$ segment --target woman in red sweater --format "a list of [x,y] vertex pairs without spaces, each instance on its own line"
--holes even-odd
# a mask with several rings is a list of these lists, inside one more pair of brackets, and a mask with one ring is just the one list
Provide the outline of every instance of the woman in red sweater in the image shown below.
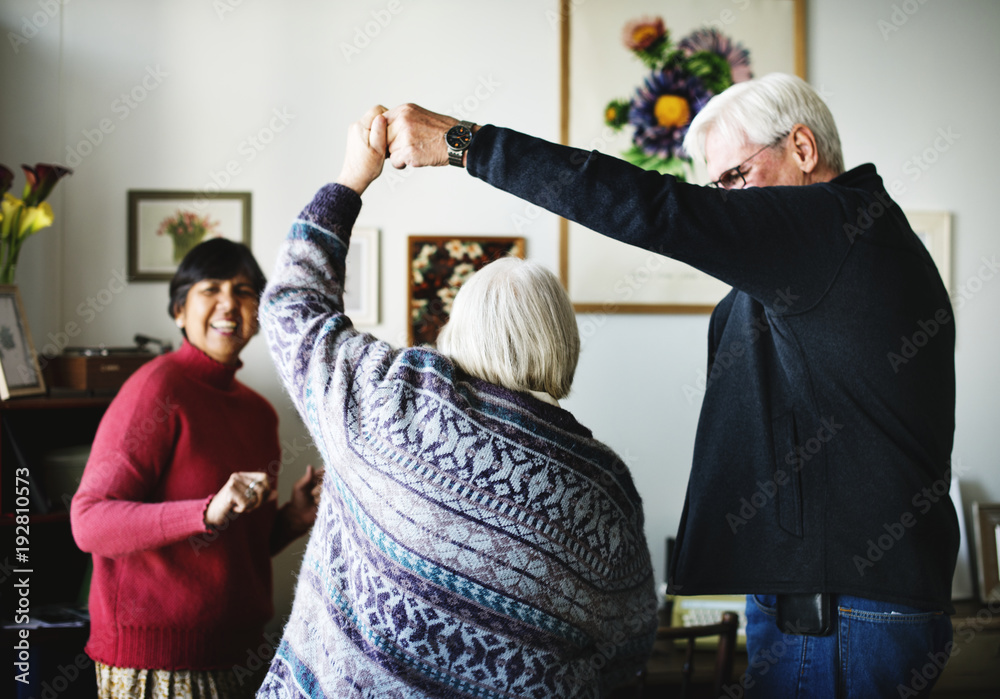
[[200,244],[183,259],[170,285],[170,313],[185,336],[180,349],[149,361],[126,382],[109,407],[99,427],[81,484],[71,506],[72,531],[79,548],[93,554],[94,568],[90,595],[91,635],[85,651],[96,661],[100,697],[251,697],[257,688],[252,670],[268,663],[260,656],[264,626],[273,614],[271,556],[309,529],[315,517],[320,474],[308,466],[287,504],[279,509],[275,487],[281,464],[276,412],[264,398],[235,379],[240,353],[257,330],[258,300],[266,280],[247,246],[220,238]]

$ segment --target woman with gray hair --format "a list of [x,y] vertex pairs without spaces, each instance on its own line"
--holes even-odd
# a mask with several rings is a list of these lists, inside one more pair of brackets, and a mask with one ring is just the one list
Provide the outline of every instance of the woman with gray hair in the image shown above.
[[511,258],[495,261],[469,279],[458,294],[437,351],[427,348],[396,349],[354,329],[343,311],[344,263],[363,191],[381,173],[386,147],[384,108],[374,108],[350,129],[345,166],[337,182],[323,187],[294,223],[261,304],[261,321],[282,380],[328,464],[317,521],[302,564],[292,614],[258,697],[600,697],[641,670],[650,652],[657,621],[652,569],[644,534],[641,502],[623,461],[557,404],[569,392],[579,353],[579,338],[570,301],[551,272],[534,263]]

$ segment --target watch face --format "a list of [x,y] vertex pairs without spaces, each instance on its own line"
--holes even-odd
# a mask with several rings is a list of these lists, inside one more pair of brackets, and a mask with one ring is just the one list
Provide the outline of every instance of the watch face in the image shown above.
[[455,149],[463,150],[467,148],[471,140],[472,133],[470,129],[461,125],[457,125],[448,130],[446,137],[446,141],[449,146]]

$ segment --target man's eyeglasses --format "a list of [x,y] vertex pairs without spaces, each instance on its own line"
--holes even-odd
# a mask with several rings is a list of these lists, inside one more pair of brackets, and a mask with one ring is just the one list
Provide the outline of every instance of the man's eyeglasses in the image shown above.
[[761,148],[735,167],[725,171],[719,179],[710,183],[709,186],[725,190],[741,188],[746,187],[746,181],[745,177],[746,173],[743,169],[749,162],[766,150],[779,144],[789,135],[786,133],[771,143]]

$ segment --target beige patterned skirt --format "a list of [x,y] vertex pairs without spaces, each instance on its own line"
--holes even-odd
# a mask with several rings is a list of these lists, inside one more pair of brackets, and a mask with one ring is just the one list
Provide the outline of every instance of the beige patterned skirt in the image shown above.
[[181,670],[156,670],[112,667],[96,661],[97,686],[99,699],[241,699],[254,697],[266,671],[251,673],[245,670],[215,670],[203,671]]

